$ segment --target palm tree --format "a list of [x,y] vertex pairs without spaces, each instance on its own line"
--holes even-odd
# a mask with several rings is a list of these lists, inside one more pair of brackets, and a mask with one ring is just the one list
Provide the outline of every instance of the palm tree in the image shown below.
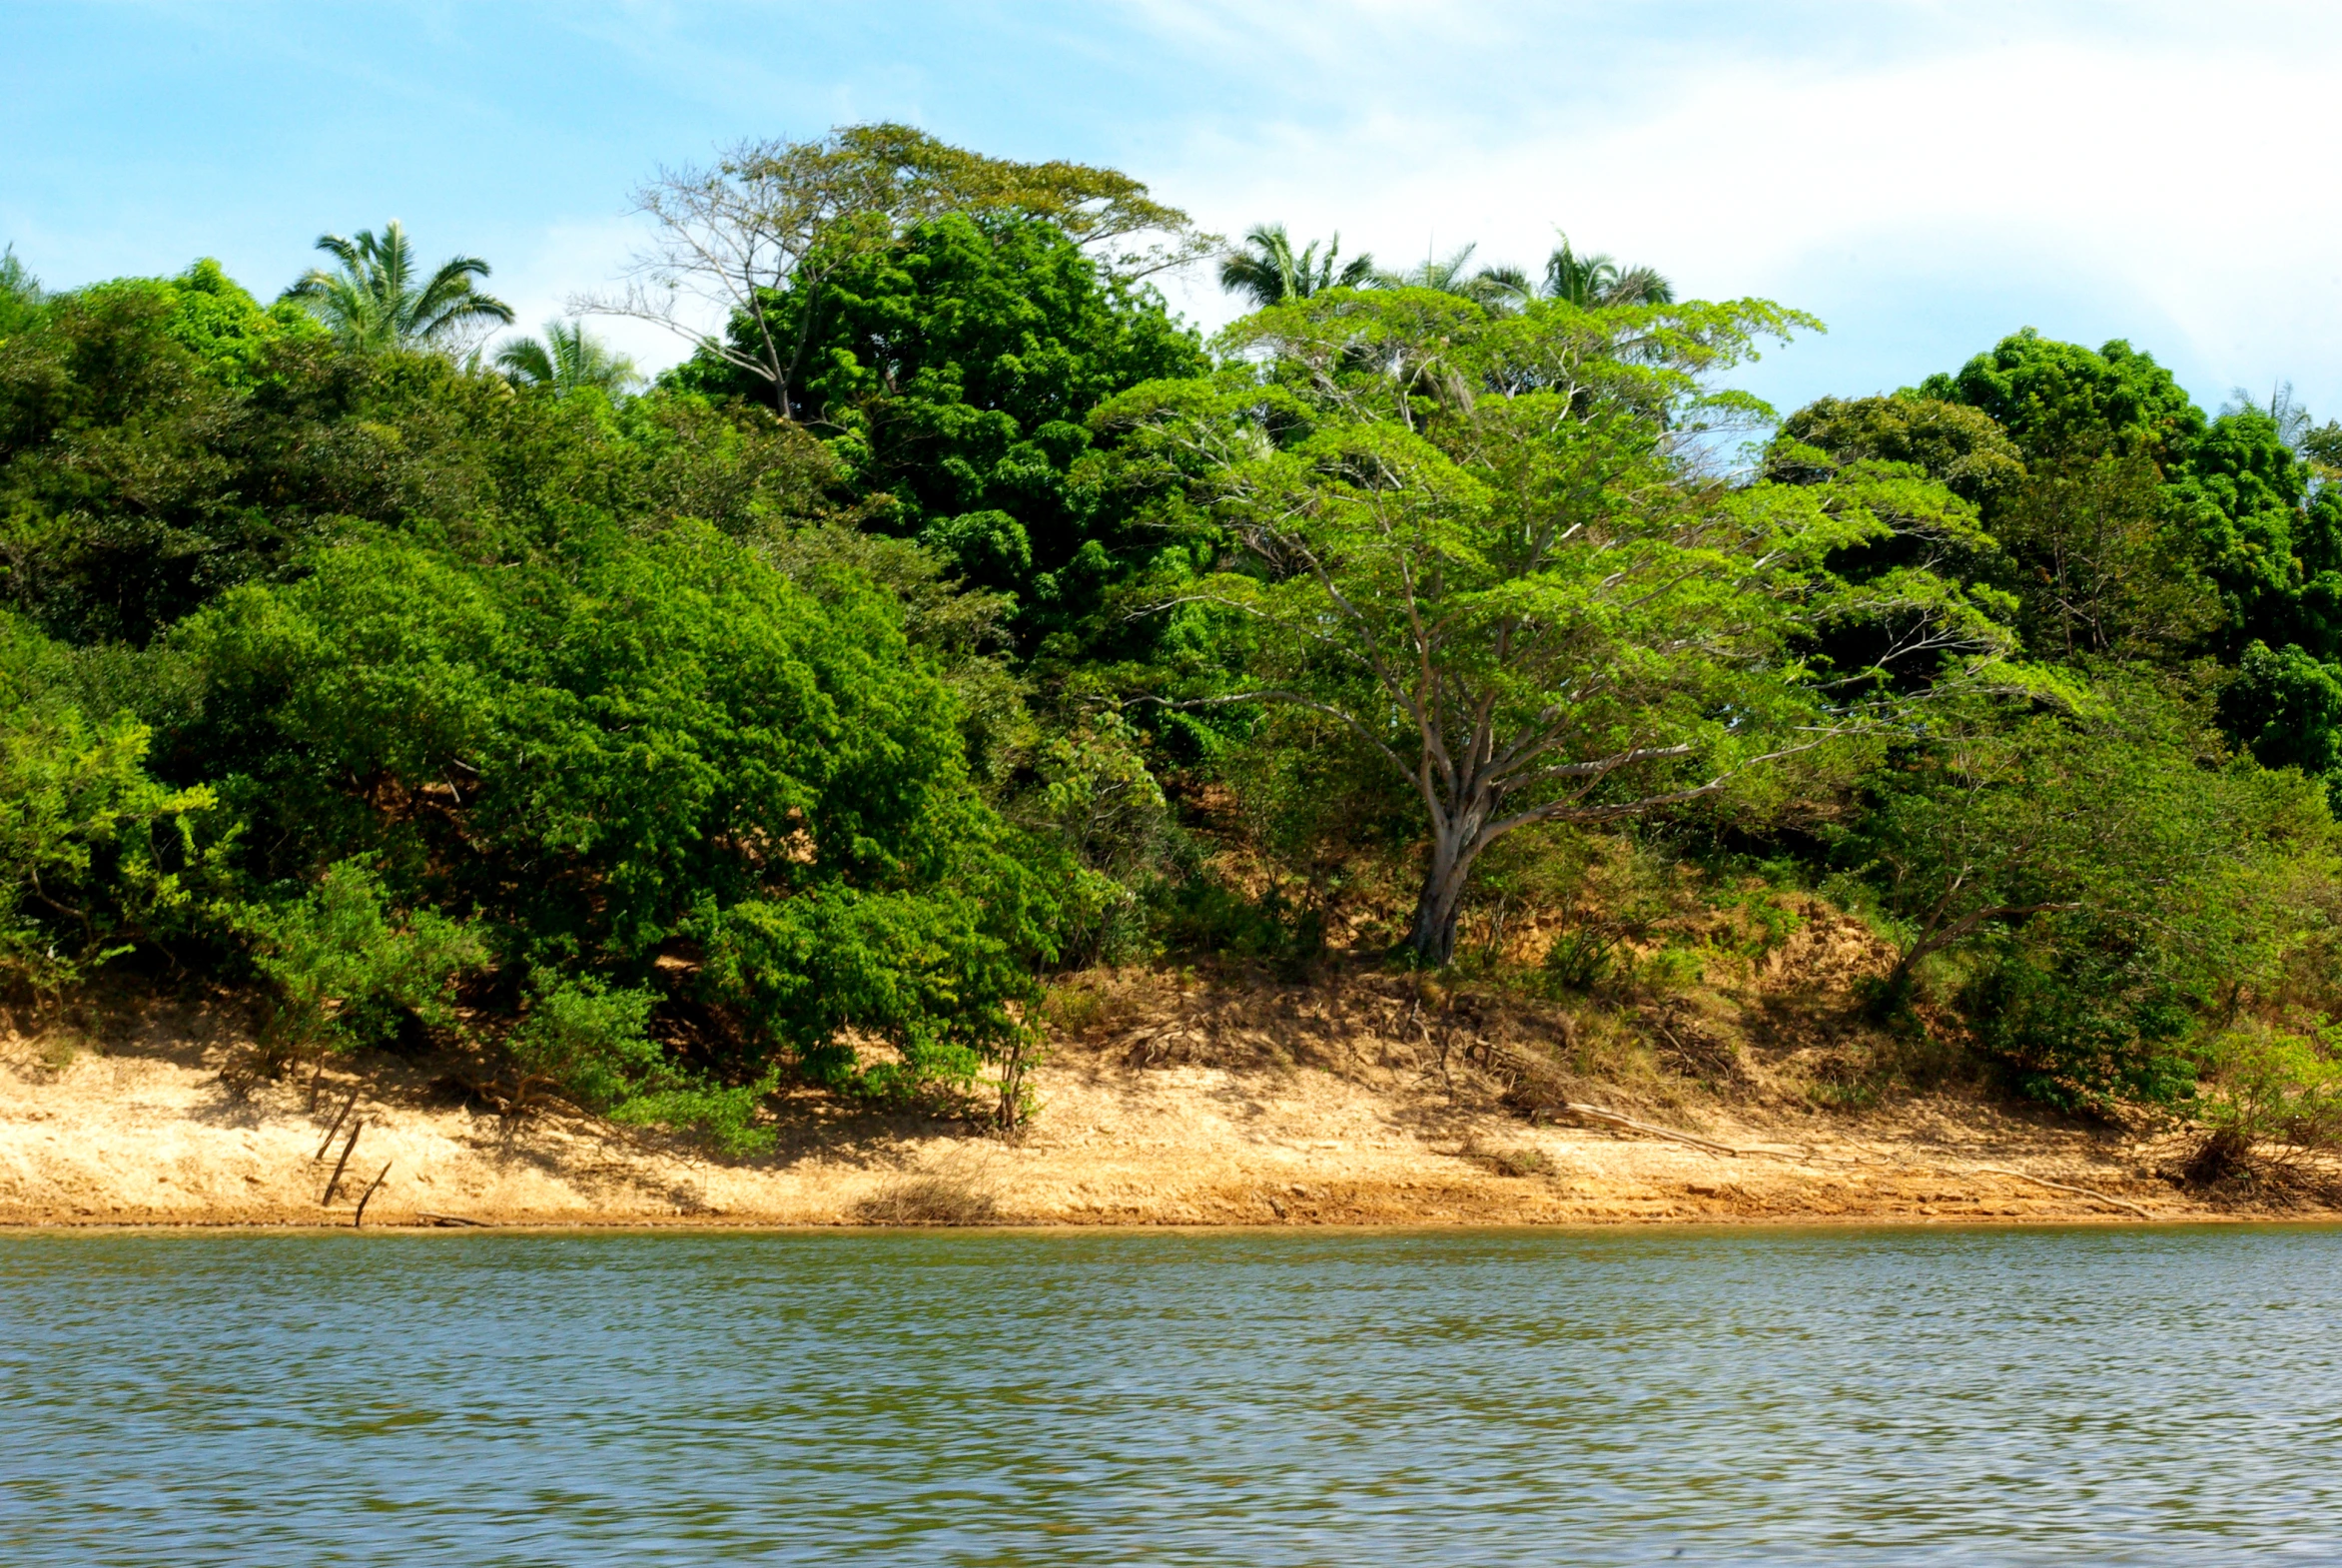
[[1541,292],[1544,298],[1564,301],[1582,308],[1640,305],[1667,305],[1675,301],[1672,283],[1647,265],[1623,269],[1608,254],[1577,256],[1565,235],[1549,258]]
[[584,330],[581,323],[565,323],[556,319],[545,323],[543,339],[525,338],[507,345],[495,356],[494,363],[516,386],[546,387],[556,398],[587,386],[614,395],[638,379],[636,364]]
[[335,235],[321,236],[316,246],[340,262],[337,273],[314,268],[281,297],[305,303],[347,347],[364,352],[442,347],[461,327],[478,322],[511,323],[514,314],[508,305],[476,290],[473,281],[489,276],[489,265],[479,258],[458,256],[445,262],[419,283],[411,244],[400,223],[392,219],[380,236],[363,230],[353,239]]
[[1406,273],[1377,272],[1372,279],[1373,287],[1426,289],[1468,300],[1487,308],[1498,309],[1531,293],[1526,278],[1518,269],[1499,266],[1469,271],[1476,244],[1467,244],[1444,258],[1430,257]]
[[1364,254],[1337,268],[1339,238],[1336,232],[1321,259],[1317,254],[1317,242],[1312,242],[1296,256],[1284,225],[1257,225],[1245,235],[1245,249],[1224,256],[1218,276],[1223,291],[1247,295],[1261,308],[1305,298],[1329,288],[1353,288],[1365,285],[1373,275],[1372,258]]

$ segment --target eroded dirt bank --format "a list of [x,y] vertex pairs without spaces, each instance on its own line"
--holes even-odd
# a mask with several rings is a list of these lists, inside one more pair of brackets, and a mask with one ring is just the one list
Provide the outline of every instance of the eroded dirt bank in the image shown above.
[[[2181,1135],[2131,1136],[2032,1117],[1972,1092],[1941,1092],[1854,1115],[1771,1089],[1737,1053],[1709,1076],[1620,1085],[1520,1072],[1518,1055],[1424,1018],[1417,1002],[1385,990],[1190,992],[1171,988],[1100,1015],[1062,1044],[1040,1076],[1043,1111],[1021,1143],[1006,1144],[961,1124],[844,1114],[813,1097],[783,1110],[780,1149],[758,1160],[723,1160],[671,1137],[550,1115],[513,1122],[459,1101],[426,1065],[386,1059],[324,1076],[231,1093],[219,1071],[241,1046],[235,1031],[185,1012],[158,1008],[102,1046],[13,1038],[0,1045],[0,1224],[350,1224],[368,1188],[367,1227],[441,1223],[810,1225],[974,1221],[1080,1224],[1437,1224],[1868,1220],[2122,1221],[2249,1217],[2252,1211],[2201,1199],[2164,1177],[2185,1147]],[[1573,1119],[1558,1106],[1594,1103],[1740,1151],[1737,1155]],[[357,1123],[364,1123],[330,1201],[325,1191]],[[1700,1038],[1697,1021],[1677,1019],[1668,1039]]]

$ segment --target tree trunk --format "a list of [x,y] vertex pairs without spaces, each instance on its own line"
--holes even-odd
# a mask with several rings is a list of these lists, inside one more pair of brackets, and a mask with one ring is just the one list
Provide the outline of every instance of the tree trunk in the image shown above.
[[1419,962],[1442,969],[1452,961],[1461,902],[1477,847],[1471,844],[1468,829],[1460,826],[1435,828],[1432,849],[1407,944]]

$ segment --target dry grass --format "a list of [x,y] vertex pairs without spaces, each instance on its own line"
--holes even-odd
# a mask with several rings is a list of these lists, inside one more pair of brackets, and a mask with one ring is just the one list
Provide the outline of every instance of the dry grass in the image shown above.
[[1533,1147],[1499,1148],[1475,1142],[1465,1144],[1458,1156],[1499,1176],[1522,1178],[1546,1175],[1553,1169],[1551,1160],[1543,1151]]
[[911,1226],[924,1225],[963,1226],[1006,1222],[997,1192],[987,1180],[963,1172],[943,1171],[911,1174],[893,1179],[855,1205],[851,1215],[858,1224]]

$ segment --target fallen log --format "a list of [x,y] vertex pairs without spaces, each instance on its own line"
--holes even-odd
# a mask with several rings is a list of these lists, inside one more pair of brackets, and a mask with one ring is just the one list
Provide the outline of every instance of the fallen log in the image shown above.
[[2141,1204],[2078,1186],[2003,1168],[1977,1167],[1972,1170],[2010,1176],[2124,1208],[2151,1220],[2159,1217]]
[[416,1216],[437,1226],[446,1227],[488,1227],[487,1222],[463,1216],[423,1210],[417,1210]]
[[1615,1112],[1582,1103],[1563,1102],[1547,1109],[1571,1116],[1670,1140],[1732,1158],[1739,1158],[1745,1153],[1736,1148],[1662,1126],[1642,1122]]

